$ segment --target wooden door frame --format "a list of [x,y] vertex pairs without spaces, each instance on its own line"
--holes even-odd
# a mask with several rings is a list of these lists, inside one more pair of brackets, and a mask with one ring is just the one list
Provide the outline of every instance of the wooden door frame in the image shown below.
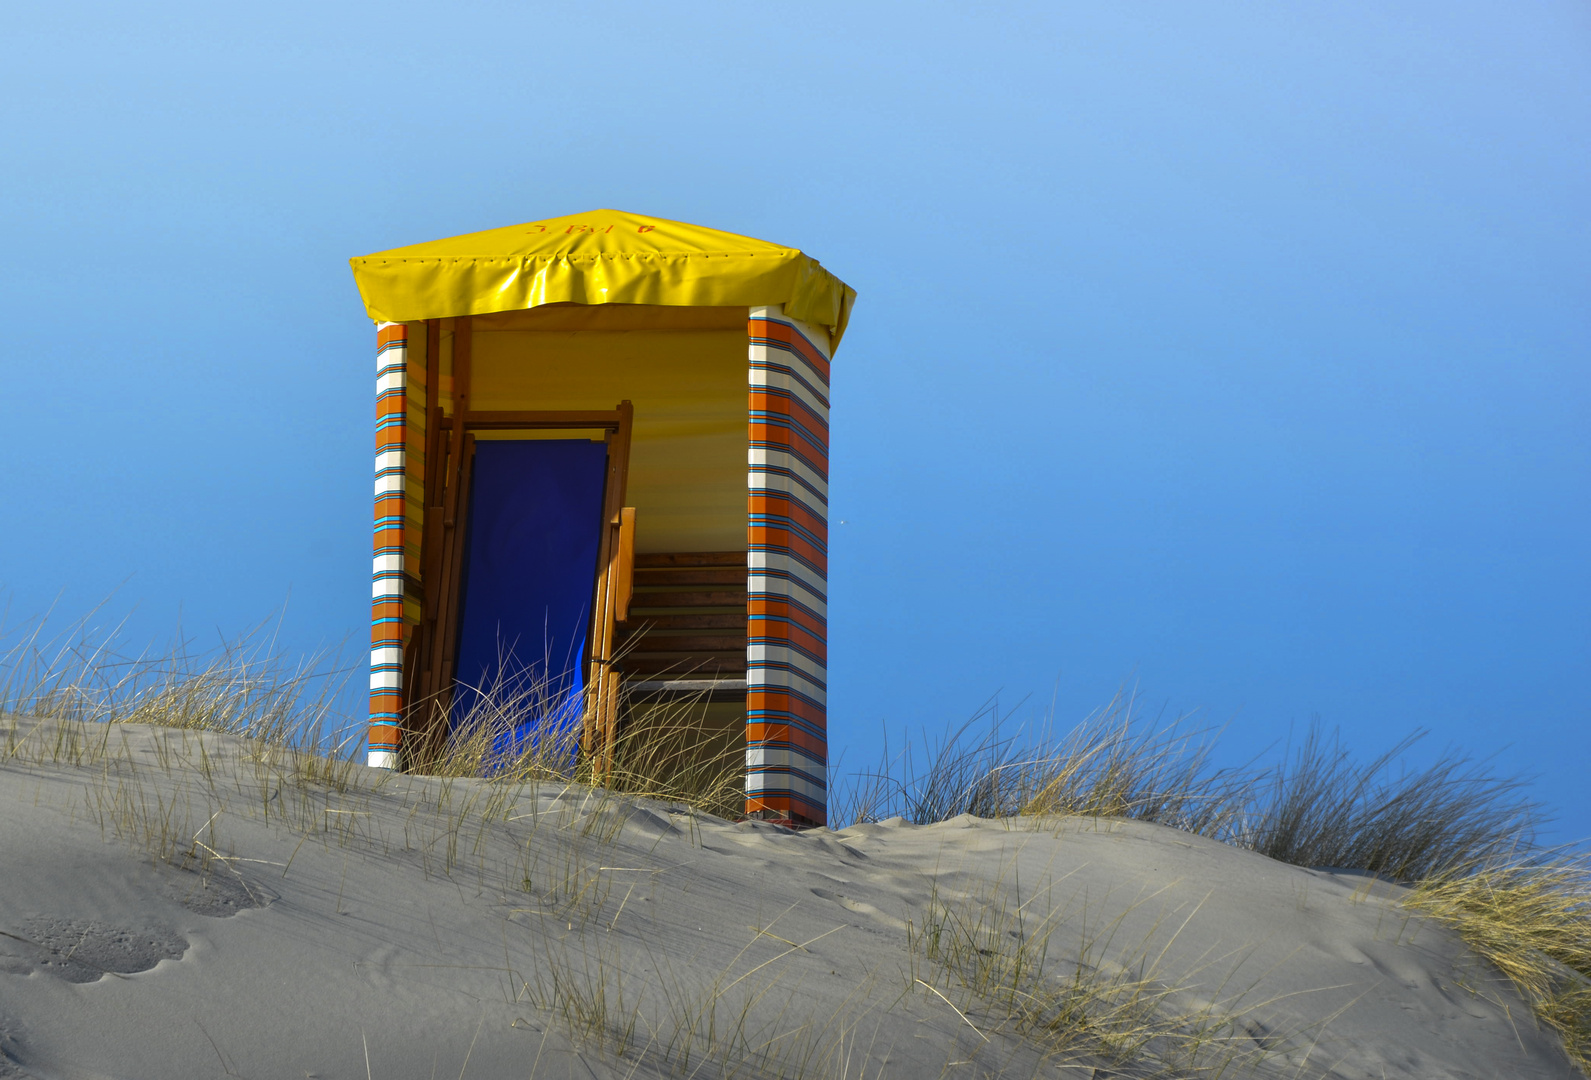
[[617,719],[618,673],[613,667],[614,622],[626,619],[632,577],[634,510],[625,506],[634,406],[626,399],[613,410],[476,411],[470,409],[472,330],[468,317],[455,320],[453,367],[453,414],[442,415],[439,404],[440,320],[427,320],[427,352],[425,501],[426,511],[420,554],[422,617],[410,640],[404,684],[405,767],[424,770],[444,756],[455,682],[462,579],[476,431],[603,430],[607,451],[599,553],[587,645],[590,660],[581,736],[581,749],[605,772],[611,761],[611,744]]

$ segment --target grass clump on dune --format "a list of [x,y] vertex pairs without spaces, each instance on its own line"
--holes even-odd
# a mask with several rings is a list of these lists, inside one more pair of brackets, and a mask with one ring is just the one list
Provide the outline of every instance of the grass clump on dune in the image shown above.
[[1549,853],[1543,856],[1507,861],[1441,874],[1417,882],[1406,902],[1408,906],[1456,930],[1473,951],[1505,975],[1531,1005],[1539,1020],[1559,1033],[1570,1056],[1581,1070],[1591,1075],[1591,859],[1573,854]]
[[192,640],[181,635],[169,646],[130,652],[122,650],[120,628],[95,629],[89,616],[62,635],[46,640],[42,621],[19,633],[0,659],[0,712],[42,720],[142,724],[194,731],[214,731],[335,756],[352,752],[353,743],[364,735],[339,710],[339,697],[354,668],[340,663],[330,650],[294,662],[276,645],[266,622],[208,649],[196,649]]
[[[183,636],[165,647],[125,651],[119,627],[96,629],[90,616],[56,637],[46,639],[42,620],[20,631],[0,659],[0,714],[85,723],[122,723],[231,734],[325,761],[336,772],[358,760],[365,736],[365,718],[348,715],[346,685],[362,664],[342,663],[332,650],[295,662],[276,646],[268,623],[204,650]],[[544,679],[507,680],[471,694],[470,706],[448,738],[432,750],[421,750],[408,767],[414,773],[448,777],[485,777],[504,783],[543,780],[599,787],[618,793],[679,803],[720,816],[737,817],[742,808],[743,751],[733,746],[711,746],[705,753],[705,695],[685,696],[649,710],[644,722],[620,726],[610,767],[600,776],[577,752],[578,731],[566,724],[546,738],[516,742],[511,735],[527,718],[552,714],[559,705]]]
[[[1274,1052],[1307,1041],[1302,1031],[1256,1043],[1239,1018],[1247,1003],[1245,990],[1228,991],[1223,979],[1214,999],[1191,1004],[1185,981],[1202,972],[1172,974],[1162,968],[1165,952],[1178,933],[1156,924],[1135,946],[1116,941],[1136,903],[1101,926],[1091,926],[1087,913],[1062,906],[1038,916],[1028,909],[1044,890],[1023,901],[1014,888],[998,888],[975,903],[949,901],[936,891],[922,914],[922,925],[909,927],[910,947],[971,997],[995,1007],[996,1020],[1050,1051],[1062,1069],[1086,1069],[1095,1061],[1130,1070],[1133,1077],[1187,1080],[1248,1075],[1260,1069]],[[916,982],[939,994],[931,984],[918,978]]]
[[1133,698],[1121,694],[1104,708],[1060,737],[1047,725],[1031,740],[1009,730],[1010,714],[1001,715],[995,702],[985,706],[964,725],[918,751],[911,745],[875,770],[858,775],[831,805],[831,819],[846,822],[875,821],[898,815],[916,824],[929,824],[962,814],[989,817],[1077,814],[1131,818],[1212,836],[1231,826],[1239,809],[1236,774],[1209,767],[1211,744],[1176,724],[1157,731],[1136,722]]
[[1499,775],[1459,751],[1446,750],[1424,767],[1410,768],[1403,759],[1420,734],[1365,762],[1313,725],[1289,758],[1272,767],[1217,768],[1211,763],[1212,742],[1179,721],[1157,728],[1140,722],[1125,694],[1060,737],[1024,738],[992,707],[915,755],[910,749],[857,778],[838,801],[842,821],[876,821],[896,814],[921,825],[963,814],[1010,818],[1080,815],[1130,819],[1179,828],[1299,866],[1366,871],[1409,886],[1404,905],[1454,929],[1476,954],[1514,985],[1542,1023],[1558,1032],[1579,1068],[1591,1075],[1591,862],[1583,855],[1543,853],[1534,845],[1542,809],[1525,795],[1521,779]]
[[1403,757],[1422,736],[1417,732],[1370,762],[1358,762],[1332,737],[1313,725],[1295,753],[1277,766],[1224,768],[1212,764],[1213,740],[1179,720],[1157,728],[1139,720],[1131,696],[1123,695],[1062,735],[1046,723],[1034,738],[1010,729],[1010,719],[989,706],[960,728],[916,752],[912,746],[872,771],[861,774],[834,800],[834,819],[865,823],[897,815],[920,825],[964,814],[1007,818],[1064,815],[1115,817],[1163,825],[1240,846],[1294,865],[1362,870],[1407,882],[1492,863],[1510,853],[1532,848],[1541,808],[1522,794],[1523,781],[1497,775],[1467,756],[1449,749],[1424,768],[1406,768]]
[[716,746],[706,722],[705,694],[686,695],[649,710],[644,719],[619,725],[608,768],[600,771],[579,750],[579,728],[566,723],[534,738],[515,737],[527,717],[549,716],[557,706],[541,685],[533,681],[511,689],[489,687],[477,694],[453,732],[435,753],[411,762],[410,770],[424,775],[486,777],[506,783],[546,780],[604,788],[615,793],[681,804],[721,817],[736,818],[743,811],[744,752],[737,746]]
[[1244,826],[1227,839],[1276,859],[1296,865],[1358,869],[1406,882],[1451,875],[1476,867],[1490,866],[1532,846],[1541,809],[1522,794],[1522,780],[1499,776],[1457,751],[1445,750],[1430,764],[1418,769],[1398,768],[1401,757],[1421,736],[1410,736],[1370,762],[1358,762],[1332,738],[1313,726],[1289,763],[1256,777],[1250,784]]

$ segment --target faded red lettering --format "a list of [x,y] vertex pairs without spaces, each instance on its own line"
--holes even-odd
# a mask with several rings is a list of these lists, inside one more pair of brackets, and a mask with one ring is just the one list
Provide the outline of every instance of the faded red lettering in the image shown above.
[[647,225],[638,226],[637,232],[643,234],[652,231],[656,228],[655,226]]

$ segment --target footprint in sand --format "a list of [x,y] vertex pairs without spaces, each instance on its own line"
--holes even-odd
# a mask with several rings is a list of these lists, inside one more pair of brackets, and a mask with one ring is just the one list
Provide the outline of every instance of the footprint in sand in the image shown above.
[[29,968],[51,974],[71,983],[92,983],[108,975],[125,975],[149,970],[163,960],[180,958],[189,947],[185,936],[164,927],[124,928],[97,921],[42,916],[31,919],[15,930],[5,932],[6,951],[13,963],[20,961]]
[[7,1030],[0,1028],[0,1080],[36,1080],[35,1075],[23,1068],[17,1057],[19,1046],[17,1039]]
[[242,911],[266,907],[278,898],[276,893],[259,883],[228,870],[214,870],[208,874],[172,869],[167,877],[166,890],[171,897],[192,913],[217,918],[227,918]]
[[904,929],[906,923],[899,918],[886,914],[871,904],[864,901],[854,900],[832,891],[815,887],[810,890],[812,894],[820,899],[838,904],[846,910],[852,913],[866,916],[876,922],[898,929]]

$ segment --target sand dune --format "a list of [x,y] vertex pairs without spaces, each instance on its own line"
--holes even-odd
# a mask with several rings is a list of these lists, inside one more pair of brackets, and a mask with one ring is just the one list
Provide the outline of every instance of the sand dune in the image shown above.
[[1451,933],[1401,907],[1400,889],[1362,876],[1306,870],[1158,826],[1102,819],[956,820],[922,828],[895,822],[804,834],[576,788],[391,776],[224,736],[127,725],[40,724],[21,718],[0,734],[0,1054],[0,1076],[51,1078],[288,1077],[1014,1076],[1225,1076],[1383,1078],[1575,1077],[1555,1035],[1533,1023],[1528,1006]]

